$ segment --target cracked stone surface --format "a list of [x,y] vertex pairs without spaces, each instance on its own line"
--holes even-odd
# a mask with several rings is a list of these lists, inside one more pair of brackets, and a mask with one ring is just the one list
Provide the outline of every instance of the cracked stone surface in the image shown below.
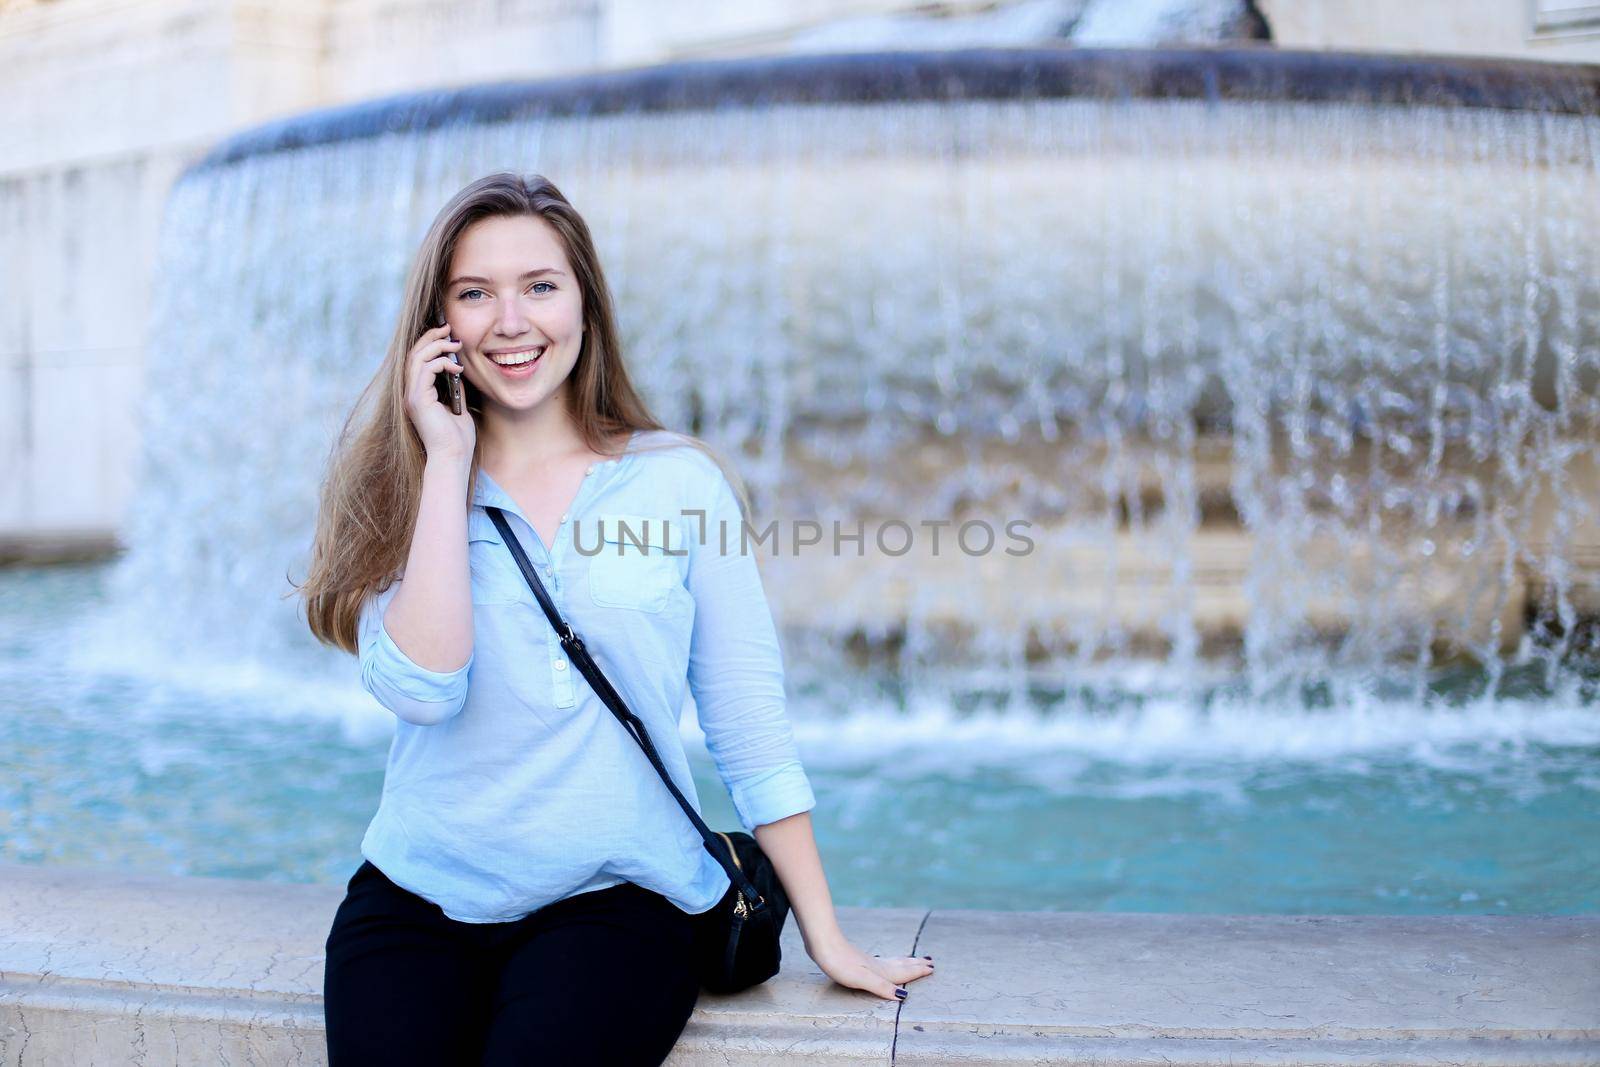
[[936,975],[914,983],[898,1021],[894,1063],[1305,1063],[1600,1063],[1600,917],[1472,917],[1183,915],[1134,913],[994,912],[949,910],[932,912],[915,949],[937,961]]
[[[836,986],[808,959],[793,919],[784,928],[784,970],[768,983],[732,997],[704,993],[668,1064],[679,1067],[711,1065],[905,1063],[1012,1064],[1555,1064],[1600,1063],[1600,917],[1284,917],[841,908],[844,929],[866,953],[935,956],[936,974],[911,984],[904,1005]],[[321,999],[323,944],[344,887],[111,873],[62,867],[0,865],[0,1064],[325,1064]]]

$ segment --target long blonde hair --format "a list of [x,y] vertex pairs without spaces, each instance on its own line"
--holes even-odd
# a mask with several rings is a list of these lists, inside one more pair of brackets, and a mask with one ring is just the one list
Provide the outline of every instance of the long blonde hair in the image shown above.
[[[664,429],[634,388],[622,356],[612,298],[586,223],[553,183],[541,176],[499,172],[476,180],[457,193],[439,212],[419,246],[405,282],[403,301],[386,356],[354,404],[334,444],[321,493],[309,570],[304,584],[291,583],[305,601],[308,626],[319,641],[356,654],[359,612],[369,592],[386,590],[407,560],[418,516],[426,453],[405,408],[405,359],[418,338],[442,320],[444,289],[453,255],[463,232],[479,219],[536,215],[551,225],[561,239],[580,286],[585,327],[580,352],[569,377],[568,411],[586,444],[594,452],[613,455],[615,439],[635,432]],[[744,515],[750,514],[747,490],[733,467],[707,444],[687,434],[673,434],[655,448],[687,443],[705,452],[729,477]],[[464,376],[465,404],[478,424],[478,441],[483,441],[481,395]],[[471,463],[466,503],[469,507],[481,462],[476,449]]]

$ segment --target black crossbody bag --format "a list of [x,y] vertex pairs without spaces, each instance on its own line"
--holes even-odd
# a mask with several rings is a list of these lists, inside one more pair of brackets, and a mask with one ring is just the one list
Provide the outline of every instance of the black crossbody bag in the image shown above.
[[780,934],[791,906],[774,868],[752,835],[742,831],[712,832],[671,780],[641,720],[630,711],[589,654],[584,641],[560,615],[501,510],[491,506],[486,509],[571,660],[609,709],[642,749],[669,791],[698,830],[706,848],[728,873],[731,885],[720,901],[705,913],[690,916],[694,929],[695,966],[704,987],[714,993],[735,993],[765,981],[777,973],[781,963]]

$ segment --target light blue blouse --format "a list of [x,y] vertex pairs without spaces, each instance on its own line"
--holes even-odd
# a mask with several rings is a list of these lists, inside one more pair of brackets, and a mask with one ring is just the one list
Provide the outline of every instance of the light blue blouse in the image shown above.
[[484,507],[500,507],[559,609],[649,733],[679,790],[700,810],[678,723],[686,694],[692,694],[709,751],[745,830],[811,809],[816,802],[787,720],[783,671],[776,633],[752,547],[742,547],[738,503],[720,467],[680,438],[668,450],[633,452],[668,431],[635,434],[627,454],[591,465],[552,546],[544,546],[516,502],[480,470],[467,522],[475,646],[467,663],[453,673],[427,670],[404,655],[381,622],[404,577],[366,599],[360,618],[359,655],[363,686],[397,717],[379,807],[361,843],[361,853],[395,883],[436,904],[452,919],[475,923],[512,921],[562,898],[630,881],[664,895],[685,912],[701,913],[721,899],[730,881],[636,743],[569,660]]

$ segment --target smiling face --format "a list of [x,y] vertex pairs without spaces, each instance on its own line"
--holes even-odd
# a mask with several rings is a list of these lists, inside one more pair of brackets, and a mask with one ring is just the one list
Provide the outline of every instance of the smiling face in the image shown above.
[[460,354],[466,377],[481,393],[485,415],[519,415],[563,395],[562,389],[581,351],[584,326],[582,296],[561,240],[553,227],[538,216],[481,218],[462,232],[449,265],[442,304],[453,336],[461,342]]

